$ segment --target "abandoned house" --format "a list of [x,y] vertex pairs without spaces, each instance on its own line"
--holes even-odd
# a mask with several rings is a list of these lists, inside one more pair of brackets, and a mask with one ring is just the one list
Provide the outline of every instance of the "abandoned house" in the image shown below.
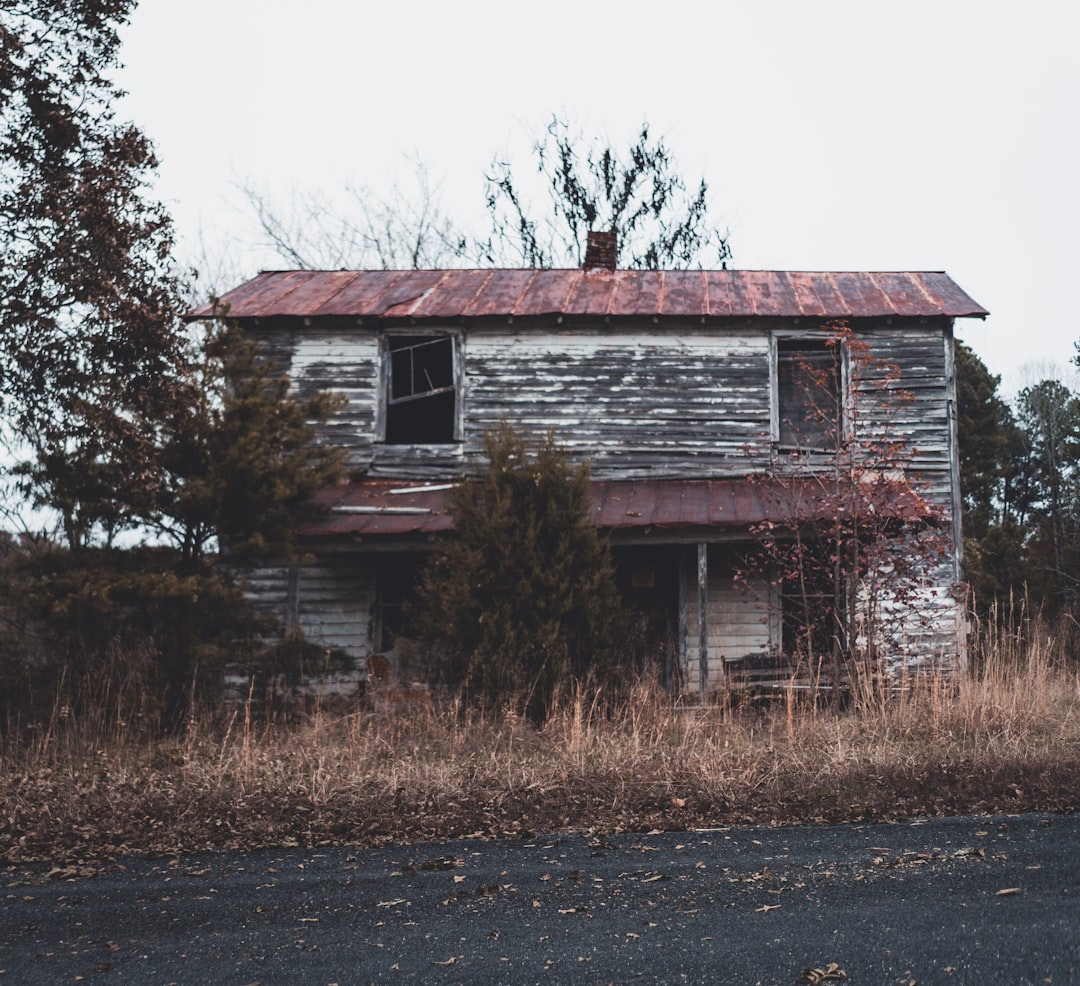
[[[595,522],[609,538],[621,591],[664,660],[670,687],[703,695],[730,680],[785,680],[793,672],[798,635],[783,617],[791,593],[765,570],[747,570],[745,557],[770,524],[795,532],[839,507],[827,491],[836,474],[835,448],[869,435],[875,448],[885,428],[893,459],[846,472],[859,486],[887,476],[890,486],[862,501],[866,510],[893,510],[901,524],[931,506],[949,546],[900,598],[881,601],[907,630],[890,638],[890,660],[956,667],[964,662],[963,607],[955,591],[961,577],[953,319],[988,314],[943,273],[839,273],[617,270],[608,250],[591,249],[582,270],[267,271],[223,296],[222,308],[283,365],[299,394],[330,389],[348,398],[323,436],[348,448],[350,479],[323,495],[330,511],[303,529],[303,547],[314,562],[298,571],[266,568],[247,573],[250,591],[313,640],[349,653],[361,667],[374,653],[394,656],[415,574],[434,540],[452,529],[446,493],[477,461],[483,434],[503,420],[542,439],[550,428],[574,459],[590,461]],[[858,396],[870,395],[874,407],[857,420]],[[838,606],[826,585],[814,604]],[[838,408],[835,416],[820,412],[821,402]],[[206,306],[190,318],[213,317]],[[806,372],[814,386],[797,385]]]

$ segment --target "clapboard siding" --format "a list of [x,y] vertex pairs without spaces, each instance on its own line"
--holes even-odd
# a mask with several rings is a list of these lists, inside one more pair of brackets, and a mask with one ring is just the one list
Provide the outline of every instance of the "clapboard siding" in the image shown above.
[[378,338],[370,332],[326,329],[320,332],[309,331],[296,336],[289,369],[298,397],[303,398],[320,391],[332,391],[348,401],[322,429],[322,436],[327,442],[349,450],[348,465],[352,469],[363,468],[371,462],[376,449],[377,419],[381,381],[380,350]]
[[768,338],[764,332],[725,336],[703,332],[528,332],[511,336],[489,330],[470,334],[466,340],[466,453],[478,452],[483,432],[506,417],[520,427],[542,436],[551,428],[570,453],[590,458],[596,478],[632,476],[741,475],[746,473],[746,446],[768,429],[770,408]]
[[339,648],[355,659],[364,659],[370,654],[372,617],[375,603],[375,575],[373,561],[369,555],[350,558],[336,558],[332,563],[327,560],[299,569],[298,622],[308,639],[331,648]]
[[259,608],[273,616],[282,628],[298,626],[309,641],[329,648],[340,649],[359,663],[371,653],[371,624],[375,601],[375,579],[374,562],[371,556],[358,555],[349,557],[328,557],[294,571],[281,566],[252,568],[239,572],[247,597]]
[[[775,651],[770,625],[770,610],[767,602],[769,589],[766,582],[756,586],[737,585],[727,570],[707,577],[707,604],[708,690],[722,687],[726,676],[726,665],[750,658],[761,658]],[[684,684],[687,691],[697,693],[700,683],[700,625],[698,601],[696,591],[680,602],[684,609],[687,633]]]
[[[863,335],[870,345],[868,366],[853,369],[851,385],[857,436],[866,441],[888,439],[901,443],[911,477],[919,482],[923,493],[947,510],[952,506],[952,452],[950,414],[951,382],[948,377],[948,351],[952,341],[939,330],[913,330],[909,329]],[[890,367],[895,367],[899,378],[886,384],[883,378]]]
[[[462,441],[440,445],[386,445],[380,435],[384,380],[378,331],[339,320],[318,320],[303,328],[265,330],[264,343],[292,376],[298,396],[331,389],[348,401],[324,428],[323,439],[349,449],[349,467],[380,475],[447,477],[457,474],[481,451],[483,434],[504,419],[539,436],[551,429],[575,458],[590,458],[596,478],[669,477],[738,477],[767,468],[771,451],[773,392],[770,334],[778,327],[768,320],[715,325],[607,327],[590,331],[534,326],[519,331],[509,326],[445,327],[460,336]],[[852,380],[858,428],[861,434],[889,434],[906,443],[913,454],[912,465],[934,496],[945,503],[951,493],[947,351],[951,342],[943,323],[912,327],[876,322],[856,333],[870,344],[871,359],[897,365],[901,378],[890,387],[911,396],[909,401],[894,400],[892,392],[878,389],[875,368]],[[783,324],[784,338],[792,338],[795,330]]]
[[[774,364],[779,340],[826,338],[820,328],[790,319],[759,318],[701,321],[574,322],[572,326],[553,316],[521,325],[502,320],[380,327],[339,318],[266,323],[256,329],[266,354],[290,374],[299,397],[328,389],[346,397],[346,404],[323,429],[322,440],[347,448],[350,469],[369,475],[446,481],[478,466],[485,432],[504,420],[540,438],[552,431],[574,460],[589,460],[595,479],[740,478],[780,468],[797,472],[831,467],[827,454],[794,455],[776,447],[778,414]],[[954,520],[957,510],[951,323],[950,319],[854,319],[854,337],[868,346],[867,360],[849,357],[846,430],[860,441],[890,439],[898,443],[909,477]],[[261,605],[294,618],[311,638],[363,660],[370,653],[377,581],[371,555],[330,552],[289,582],[287,572],[267,570],[249,582]],[[436,445],[390,445],[384,442],[385,332],[454,335],[458,409],[454,441]],[[721,686],[725,666],[780,658],[779,613],[767,583],[751,591],[733,581],[730,549],[710,548],[707,589],[709,689]],[[902,661],[963,662],[963,614],[947,588],[958,575],[958,558],[928,577],[917,607],[899,615],[897,640],[890,650]],[[696,693],[700,680],[696,565],[692,550],[681,555],[679,619],[683,687]],[[899,372],[894,382],[884,376],[893,365]]]

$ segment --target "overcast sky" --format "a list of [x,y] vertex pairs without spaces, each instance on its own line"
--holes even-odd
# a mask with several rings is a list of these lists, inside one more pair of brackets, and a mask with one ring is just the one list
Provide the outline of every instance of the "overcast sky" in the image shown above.
[[527,169],[530,142],[556,113],[616,143],[627,144],[644,120],[667,140],[689,181],[704,176],[710,187],[712,220],[730,232],[737,268],[806,270],[945,270],[992,315],[986,322],[962,320],[959,332],[1011,390],[1069,363],[1080,329],[1072,318],[1074,280],[1080,268],[1079,60],[1074,52],[1080,15],[1067,3],[966,0],[733,2],[655,3],[553,0],[527,5],[481,0],[389,2],[334,0],[143,0],[123,36],[121,84],[131,93],[121,109],[155,141],[162,161],[157,191],[173,212],[184,247],[228,245],[244,274],[282,262],[258,250],[236,184],[250,181],[284,203],[294,190],[336,190],[348,182],[378,189],[409,178],[409,156],[420,158],[440,185],[446,211],[482,226],[484,171],[495,154],[507,154]]

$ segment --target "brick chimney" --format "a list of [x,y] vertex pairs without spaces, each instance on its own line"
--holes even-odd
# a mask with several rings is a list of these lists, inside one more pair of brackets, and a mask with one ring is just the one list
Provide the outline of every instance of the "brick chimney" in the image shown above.
[[583,267],[585,271],[598,270],[614,271],[617,266],[617,234],[615,230],[604,232],[590,230],[587,234],[587,247]]

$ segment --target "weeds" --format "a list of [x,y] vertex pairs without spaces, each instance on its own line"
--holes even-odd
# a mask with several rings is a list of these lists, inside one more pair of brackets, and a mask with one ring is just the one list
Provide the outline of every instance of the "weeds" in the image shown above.
[[616,702],[593,690],[560,695],[542,728],[514,712],[416,702],[377,711],[317,709],[297,723],[257,719],[249,702],[223,720],[192,715],[184,731],[165,739],[151,739],[125,714],[124,695],[109,695],[111,713],[79,713],[59,705],[41,729],[8,735],[0,754],[0,860],[78,859],[136,851],[161,853],[220,847],[347,842],[362,844],[459,836],[498,836],[570,828],[612,831],[747,823],[888,820],[925,814],[1080,809],[1080,671],[1067,654],[1068,638],[1036,623],[1020,628],[980,628],[977,669],[967,677],[912,676],[890,684],[868,683],[841,712],[791,688],[763,703],[729,695],[708,706],[673,699],[642,683]]

